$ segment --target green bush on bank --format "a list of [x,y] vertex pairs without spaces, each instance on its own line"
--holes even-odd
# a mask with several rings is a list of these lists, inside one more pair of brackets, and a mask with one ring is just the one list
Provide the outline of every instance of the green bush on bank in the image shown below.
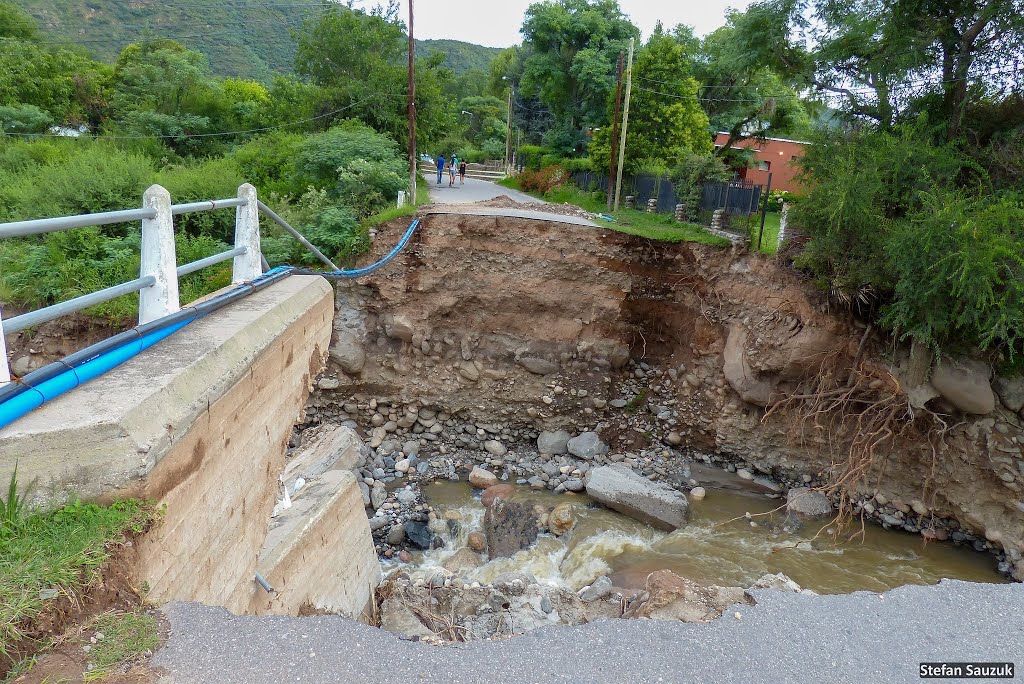
[[1024,352],[1024,202],[1019,194],[994,186],[985,168],[952,144],[934,144],[909,125],[890,132],[864,132],[824,137],[808,148],[802,164],[811,182],[807,196],[792,209],[791,218],[811,239],[796,263],[814,274],[820,286],[838,299],[849,302],[899,337],[936,348],[979,346],[1011,359]]

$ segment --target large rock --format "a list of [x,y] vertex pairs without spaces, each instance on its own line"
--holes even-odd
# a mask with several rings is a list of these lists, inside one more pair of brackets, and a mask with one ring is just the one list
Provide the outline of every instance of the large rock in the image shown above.
[[352,334],[344,331],[337,331],[335,340],[329,350],[330,359],[341,367],[343,371],[350,375],[360,374],[363,369],[366,361],[366,355],[363,347],[359,340]]
[[601,441],[599,435],[595,432],[584,432],[578,436],[567,441],[567,449],[569,453],[580,458],[591,460],[596,456],[608,453],[609,449],[608,445]]
[[813,518],[825,517],[832,514],[832,505],[824,494],[806,487],[790,489],[787,494],[787,511],[796,514]]
[[442,562],[441,567],[457,576],[462,576],[482,565],[482,561],[479,556],[470,549],[471,548],[463,547],[457,551]]
[[481,496],[481,504],[487,508],[491,507],[498,499],[505,498],[510,498],[516,491],[516,486],[511,484],[497,484],[486,489]]
[[548,526],[552,534],[556,536],[562,536],[571,530],[575,524],[572,505],[566,502],[555,506],[548,517]]
[[685,525],[688,505],[686,498],[682,493],[664,484],[652,482],[632,471],[627,465],[615,464],[594,469],[590,472],[586,485],[588,495],[611,509],[661,529],[672,530]]
[[773,389],[773,384],[759,377],[750,365],[746,357],[746,351],[747,331],[741,324],[737,323],[731,327],[724,351],[724,365],[723,370],[725,377],[729,384],[745,402],[761,406],[767,406]]
[[499,484],[499,479],[495,474],[480,467],[474,467],[470,474],[469,479],[470,483],[475,487],[482,489],[486,489]]
[[381,629],[407,637],[420,638],[436,638],[436,634],[425,626],[406,604],[402,600],[400,596],[395,596],[384,601],[381,608]]
[[392,316],[385,317],[385,334],[390,338],[407,342],[411,342],[413,335],[413,328],[410,322],[402,315]]
[[550,375],[558,372],[560,367],[558,363],[544,359],[535,357],[522,357],[518,359],[519,364],[531,373],[538,375]]
[[989,382],[990,372],[988,365],[983,362],[970,358],[956,359],[946,357],[933,371],[931,383],[940,394],[955,407],[967,414],[986,415],[995,409],[995,395]]
[[993,387],[1004,405],[1012,411],[1020,413],[1024,409],[1024,375],[1013,378],[996,377],[993,383]]
[[742,588],[730,587],[704,586],[679,576],[667,570],[659,570],[648,574],[644,591],[626,606],[623,617],[632,619],[643,618],[691,623],[707,623],[719,618],[729,606],[736,604],[753,604]]
[[539,452],[543,454],[560,455],[568,453],[568,443],[572,438],[572,434],[562,430],[557,431],[542,431],[538,437],[537,442]]
[[443,547],[444,543],[427,525],[422,523],[409,521],[403,524],[403,528],[406,537],[411,545],[424,550],[428,550]]
[[489,558],[511,557],[519,551],[530,547],[535,543],[538,535],[538,519],[532,505],[509,501],[499,498],[491,507],[486,509],[484,519],[484,533],[486,538]]

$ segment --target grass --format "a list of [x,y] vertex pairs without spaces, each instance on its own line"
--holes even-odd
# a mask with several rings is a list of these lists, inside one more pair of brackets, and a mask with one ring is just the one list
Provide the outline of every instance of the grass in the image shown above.
[[121,540],[125,534],[143,532],[157,516],[153,505],[134,500],[125,500],[107,507],[76,502],[48,512],[26,512],[12,525],[5,525],[0,532],[0,659],[10,658],[9,649],[25,636],[24,630],[45,610],[47,601],[45,590],[55,590],[57,596],[77,597],[96,577],[96,573],[110,558],[109,546]]
[[[587,193],[571,186],[561,186],[542,196],[538,193],[526,193],[549,202],[560,204],[566,203],[578,206],[589,212],[610,215],[616,222],[599,221],[603,227],[623,233],[653,240],[673,243],[690,242],[727,247],[730,243],[727,239],[711,234],[698,224],[677,222],[672,215],[629,209],[622,209],[608,214],[603,194],[599,193]],[[506,178],[498,183],[504,187],[522,191],[516,178]]]
[[[153,616],[140,609],[134,612],[111,611],[100,616],[93,622],[92,627],[97,633],[97,641],[91,648],[88,661],[93,668],[84,675],[85,682],[102,679],[113,671],[146,653],[155,650],[159,644],[158,624]],[[100,640],[98,634],[103,634]]]
[[[763,233],[760,252],[768,255],[773,255],[777,252],[778,246],[778,239],[781,221],[781,212],[767,212],[765,219],[764,233]],[[756,214],[751,217],[750,233],[751,247],[752,251],[757,251],[758,237],[760,230],[760,214]]]
[[360,228],[367,229],[382,225],[398,218],[402,217],[415,215],[419,206],[431,203],[428,186],[421,173],[417,182],[416,203],[415,207],[407,204],[401,207],[393,206],[383,210],[363,220],[360,225]]

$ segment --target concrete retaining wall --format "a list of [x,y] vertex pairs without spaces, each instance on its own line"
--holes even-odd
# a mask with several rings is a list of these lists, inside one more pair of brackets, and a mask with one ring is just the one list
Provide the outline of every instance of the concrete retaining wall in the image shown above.
[[[21,482],[38,479],[37,496],[55,502],[72,495],[101,501],[132,496],[154,499],[167,507],[164,522],[141,541],[139,580],[148,582],[153,601],[192,600],[226,607],[235,612],[247,611],[255,598],[254,576],[277,496],[288,436],[303,410],[313,380],[323,365],[332,332],[333,291],[321,277],[292,277],[199,321],[115,370],[43,407],[0,431],[0,480],[7,479],[17,459]],[[359,493],[358,520],[366,526]],[[376,562],[371,542],[367,552]]]

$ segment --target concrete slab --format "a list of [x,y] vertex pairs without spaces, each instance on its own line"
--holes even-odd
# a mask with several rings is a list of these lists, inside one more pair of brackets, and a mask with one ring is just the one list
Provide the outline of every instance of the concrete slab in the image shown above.
[[[107,500],[138,491],[139,482],[150,473],[176,440],[193,427],[199,416],[249,372],[255,360],[316,306],[332,314],[332,288],[322,277],[293,276],[196,322],[109,373],[62,396],[0,430],[0,480],[7,481],[17,461],[20,482],[38,481],[33,492],[37,499],[58,500],[69,495],[92,499]],[[325,353],[332,323],[328,317],[321,331],[305,330],[306,335],[319,335]],[[300,376],[278,380],[302,381]],[[309,359],[302,364],[308,374]]]

